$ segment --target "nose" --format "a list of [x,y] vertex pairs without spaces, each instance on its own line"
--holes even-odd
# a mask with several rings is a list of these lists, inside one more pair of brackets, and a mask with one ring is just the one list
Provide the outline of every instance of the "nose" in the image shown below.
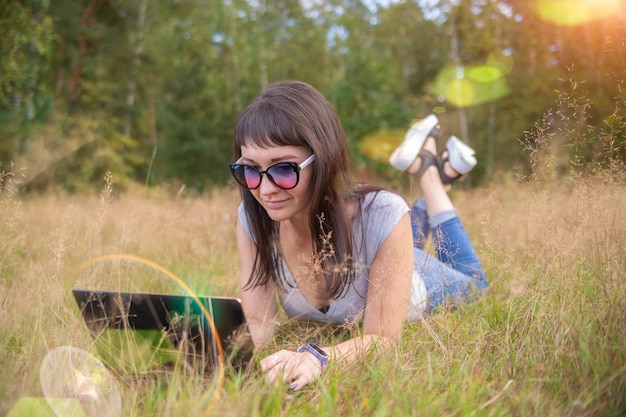
[[274,193],[281,190],[280,189],[280,188],[275,185],[272,181],[271,182],[265,173],[261,177],[261,181],[258,189],[260,193],[266,195]]

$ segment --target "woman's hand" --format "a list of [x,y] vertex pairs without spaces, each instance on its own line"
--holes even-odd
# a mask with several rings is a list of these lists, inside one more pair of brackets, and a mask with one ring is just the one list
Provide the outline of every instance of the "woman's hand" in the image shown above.
[[309,384],[322,375],[322,364],[314,355],[306,351],[300,352],[295,352],[287,350],[281,350],[260,360],[262,371],[267,374],[270,383],[276,383],[283,381],[289,385],[289,389],[293,391],[298,390]]

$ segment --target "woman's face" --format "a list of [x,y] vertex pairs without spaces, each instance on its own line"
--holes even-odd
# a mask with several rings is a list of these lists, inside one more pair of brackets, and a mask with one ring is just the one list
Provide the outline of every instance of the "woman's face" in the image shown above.
[[[263,174],[259,188],[250,191],[255,198],[266,211],[271,219],[278,222],[287,220],[308,222],[310,199],[309,187],[315,165],[312,164],[299,171],[299,182],[294,188],[287,190],[279,188],[268,179],[267,174]],[[310,156],[311,152],[308,148],[300,146],[276,146],[263,148],[252,145],[246,145],[241,147],[242,163],[253,166],[262,171],[279,162],[293,162],[300,164]]]

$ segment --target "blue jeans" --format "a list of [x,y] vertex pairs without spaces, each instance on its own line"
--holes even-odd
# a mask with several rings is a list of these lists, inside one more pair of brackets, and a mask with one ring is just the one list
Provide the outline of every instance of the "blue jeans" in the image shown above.
[[[426,307],[426,312],[431,312],[446,302],[454,304],[464,301],[472,294],[485,292],[489,285],[478,257],[466,231],[459,218],[456,209],[439,213],[429,218],[427,214],[425,200],[421,198],[416,201],[411,211],[411,219],[414,241],[414,264],[416,271],[420,273],[428,294],[428,303]],[[423,250],[427,239],[431,233],[434,242],[437,258],[428,254]]]

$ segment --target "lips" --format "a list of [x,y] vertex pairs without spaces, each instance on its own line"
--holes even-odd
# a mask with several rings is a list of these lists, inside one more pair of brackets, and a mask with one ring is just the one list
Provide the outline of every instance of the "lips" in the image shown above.
[[264,201],[263,204],[267,209],[278,209],[284,206],[287,201],[288,200],[282,200],[278,201]]

